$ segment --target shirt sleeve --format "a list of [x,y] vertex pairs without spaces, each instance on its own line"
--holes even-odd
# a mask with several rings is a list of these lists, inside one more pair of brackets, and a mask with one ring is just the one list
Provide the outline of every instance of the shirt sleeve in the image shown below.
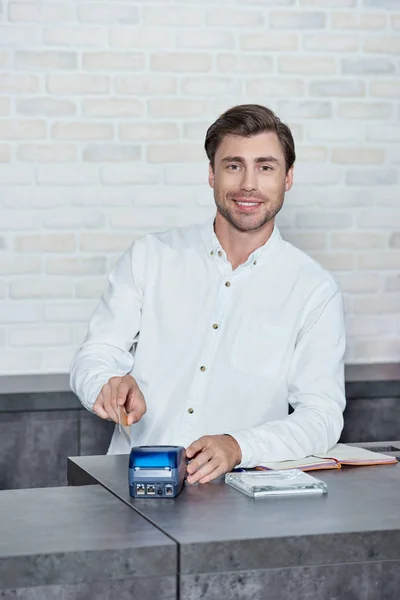
[[144,291],[145,258],[142,246],[142,240],[138,240],[124,253],[112,270],[108,278],[108,285],[99,302],[91,318],[84,342],[74,355],[70,369],[70,386],[73,392],[77,395],[84,407],[91,411],[94,403],[103,386],[112,376],[123,376],[131,372],[134,362],[132,348],[137,341],[139,334]]
[[345,327],[342,295],[337,285],[332,279],[319,285],[306,304],[305,313],[297,339],[288,375],[289,404],[294,408],[294,412],[283,419],[269,422],[255,428],[229,433],[239,443],[242,453],[241,467],[250,468],[268,462],[300,459],[310,455],[327,452],[338,442],[343,426],[343,412],[346,404],[344,382]]

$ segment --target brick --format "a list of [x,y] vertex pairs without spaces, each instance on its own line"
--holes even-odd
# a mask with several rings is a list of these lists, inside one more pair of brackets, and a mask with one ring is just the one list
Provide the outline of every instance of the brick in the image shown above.
[[162,53],[155,53],[150,56],[150,68],[152,71],[183,72],[205,72],[210,70],[211,66],[211,57],[209,54],[201,53],[164,52]]
[[221,54],[216,57],[217,67],[222,73],[271,73],[273,70],[273,58],[270,56],[250,55],[236,54]]
[[356,317],[348,317],[346,321],[346,332],[348,336],[355,337],[361,337],[379,335],[377,336],[387,333],[391,333],[393,330],[393,320],[391,315],[361,316],[357,315]]
[[92,117],[140,117],[144,115],[144,106],[143,102],[137,100],[112,98],[106,99],[94,99],[84,99],[82,103],[83,112],[85,116]]
[[376,294],[372,296],[361,298],[356,298],[354,304],[354,312],[360,314],[375,314],[379,315],[385,313],[397,313],[400,302],[400,294]]
[[399,31],[400,31],[400,13],[396,14],[392,14],[391,17],[391,26],[394,30]]
[[39,91],[39,77],[36,75],[23,75],[5,74],[0,76],[0,91],[5,94],[37,92]]
[[265,19],[262,11],[250,10],[239,10],[231,9],[228,11],[225,9],[212,8],[208,13],[206,19],[207,24],[211,26],[232,27],[238,27],[242,28],[247,27],[255,28],[265,25]]
[[178,227],[185,226],[198,222],[204,222],[212,213],[208,207],[191,207],[186,210],[181,207],[167,207],[163,208],[159,207],[140,207],[140,209],[126,211],[122,210],[117,211],[112,214],[110,220],[110,225],[112,228],[136,230],[163,229],[176,226]]
[[[343,293],[348,293],[357,294],[378,292],[382,287],[382,279],[379,274],[367,273],[352,272],[350,273],[340,273],[335,276]],[[332,253],[332,257],[336,255]]]
[[31,70],[39,70],[39,71],[52,69],[63,70],[77,69],[77,53],[73,52],[53,51],[32,52],[20,51],[16,51],[14,59],[14,64],[16,69]]
[[109,92],[109,79],[107,76],[99,75],[77,74],[72,75],[66,74],[60,75],[52,74],[48,76],[47,83],[47,88],[50,93],[57,94],[101,94]]
[[9,162],[11,159],[11,147],[7,145],[3,144],[0,144],[0,163],[5,162]]
[[26,347],[35,346],[55,346],[67,344],[71,343],[71,333],[69,327],[54,326],[48,327],[43,326],[32,328],[14,328],[9,331],[9,342],[11,346],[22,346]]
[[[143,206],[147,207],[156,206],[164,206],[173,207],[178,206],[188,208],[188,206],[205,205],[204,202],[198,201],[197,190],[191,186],[175,186],[172,195],[165,185],[161,185],[147,188],[136,186],[132,193],[130,205],[135,206]],[[212,205],[214,202],[210,188],[208,187],[207,192]],[[205,203],[209,206],[210,202]]]
[[399,350],[399,345],[398,338],[387,339],[387,340],[374,337],[369,340],[361,341],[356,341],[354,344],[354,351],[359,361],[360,360],[364,360],[370,362],[376,362],[393,361],[393,357],[398,356]]
[[83,279],[77,282],[75,288],[75,296],[78,298],[94,298],[99,299],[103,293],[107,288],[107,284],[106,277],[97,278],[93,277],[89,279]]
[[80,21],[91,23],[100,23],[106,25],[117,23],[129,23],[134,24],[139,22],[139,8],[128,4],[124,5],[113,5],[113,3],[84,3],[78,7],[78,17]]
[[394,232],[393,234],[392,232],[389,242],[389,246],[393,248],[400,248],[400,232]]
[[0,256],[0,275],[16,275],[40,273],[42,270],[42,261],[41,257],[17,256],[2,253]]
[[80,47],[94,47],[98,46],[103,47],[107,45],[107,29],[103,27],[87,27],[81,24],[77,25],[54,26],[45,28],[43,40],[45,45]]
[[385,291],[390,292],[400,292],[400,275],[394,275],[396,276],[387,277],[385,281]]
[[400,123],[394,122],[390,123],[370,124],[367,129],[367,139],[372,141],[389,142],[400,142]]
[[83,149],[83,160],[87,162],[122,162],[139,160],[141,156],[141,146],[135,145],[99,144],[96,145],[92,144]]
[[155,26],[178,27],[182,26],[186,27],[202,25],[204,22],[204,9],[190,6],[175,6],[171,5],[165,10],[160,10],[160,6],[143,6],[142,13],[143,22],[145,26]]
[[24,365],[24,373],[37,373],[40,369],[42,365],[42,357],[36,348],[34,351],[26,351],[22,349],[15,350],[8,348],[5,350],[0,352],[0,374],[9,375],[13,373],[20,375],[21,373],[21,365]]
[[148,101],[148,114],[153,117],[170,118],[175,117],[179,118],[192,117],[196,117],[204,115],[207,111],[207,105],[205,100],[176,98],[166,98],[164,99],[152,99]]
[[379,119],[379,120],[391,118],[393,111],[391,103],[377,102],[339,102],[337,105],[337,115],[340,117],[354,119]]
[[385,150],[381,148],[351,147],[333,147],[331,156],[333,163],[342,164],[382,164],[385,160]]
[[207,183],[208,175],[208,166],[205,161],[204,165],[191,165],[184,168],[183,170],[181,166],[167,166],[164,171],[164,181],[168,184],[180,185],[181,184],[185,185],[190,184],[194,185],[199,184],[204,185]]
[[292,101],[279,101],[277,111],[280,116],[284,118],[298,118],[302,119],[307,118],[328,118],[332,116],[332,103],[328,101],[304,101],[300,102]]
[[311,162],[318,162],[327,160],[328,152],[327,148],[319,146],[301,146],[297,145],[296,150],[296,156],[298,161]]
[[17,159],[23,162],[43,162],[47,163],[60,162],[69,162],[77,160],[77,147],[70,145],[42,144],[20,144],[17,149]]
[[[68,371],[78,344],[76,342],[72,344],[74,345],[57,348],[57,353],[52,349],[47,349],[45,348],[41,351],[43,368],[46,373],[64,373]],[[82,342],[83,338],[77,342]]]
[[393,80],[384,80],[380,79],[379,81],[372,81],[370,84],[370,95],[377,97],[385,97],[398,99],[400,95],[400,81],[392,79]]
[[[297,0],[236,0],[236,4],[242,6],[246,5],[247,6],[260,6],[263,8],[268,7],[293,6]],[[230,3],[230,0],[226,0],[224,1]]]
[[153,74],[144,75],[134,75],[118,76],[114,78],[114,86],[115,92],[119,95],[150,95],[177,94],[177,81],[175,77],[158,74],[156,78]]
[[316,123],[310,123],[307,128],[307,135],[309,140],[319,140],[325,143],[329,141],[358,141],[364,137],[363,132],[363,127],[362,123],[354,123],[341,121],[337,122],[332,120],[328,122]]
[[321,57],[287,56],[278,57],[278,66],[279,72],[286,74],[321,74],[323,75],[336,73],[336,64],[334,58],[319,56]]
[[395,72],[395,66],[392,60],[384,58],[367,58],[357,59],[351,58],[342,60],[342,72],[346,74],[389,74]]
[[283,12],[269,12],[269,24],[272,29],[317,29],[324,28],[326,24],[326,16],[324,12],[288,11]]
[[360,250],[364,249],[366,250],[378,248],[385,248],[387,240],[387,235],[371,232],[365,232],[355,231],[350,233],[344,232],[334,232],[331,234],[330,243],[332,249],[349,249]]
[[59,2],[10,2],[9,5],[8,16],[10,21],[15,22],[64,22],[70,20],[73,16],[73,9],[67,2],[63,3]]
[[10,65],[10,55],[9,53],[0,51],[0,67],[5,67]]
[[51,170],[46,166],[37,168],[37,181],[38,185],[54,185],[81,186],[94,184],[99,181],[99,172],[97,166],[78,164],[80,165],[54,165]]
[[69,233],[68,234],[61,233],[59,234],[48,234],[44,235],[40,234],[30,235],[20,235],[15,237],[15,248],[17,252],[44,253],[68,253],[76,251],[77,246],[76,235]]
[[386,15],[379,13],[372,13],[368,11],[356,10],[355,11],[341,12],[332,11],[331,18],[331,25],[333,29],[367,30],[376,30],[385,29],[387,20]]
[[400,228],[400,209],[393,207],[387,207],[381,206],[378,208],[362,211],[358,214],[357,223],[360,228]]
[[296,167],[295,180],[296,184],[307,184],[320,185],[337,184],[341,179],[341,170],[339,167],[330,165],[319,165],[317,170],[314,165],[299,163]]
[[240,49],[244,51],[287,51],[298,50],[299,46],[299,40],[298,35],[293,33],[287,34],[277,33],[268,31],[268,32],[261,34],[254,33],[248,34],[243,34],[239,37]]
[[312,81],[309,85],[309,92],[311,96],[327,96],[331,97],[358,96],[365,96],[365,82],[356,80],[342,80],[336,80]]
[[83,55],[83,68],[87,70],[106,71],[118,71],[122,70],[133,71],[142,71],[145,65],[145,55],[141,53],[127,52],[88,52]]
[[198,162],[205,159],[205,152],[203,148],[197,144],[182,143],[178,144],[151,144],[147,147],[146,158],[149,162],[166,162],[164,163],[173,162]]
[[65,123],[59,122],[61,123],[55,123],[52,128],[52,136],[54,139],[71,140],[109,140],[113,138],[113,127],[111,124],[101,123],[94,123],[72,122]]
[[39,305],[35,303],[25,302],[21,301],[17,303],[13,302],[2,302],[0,305],[0,322],[8,324],[15,323],[35,322],[40,320],[41,316],[41,310]]
[[305,233],[300,233],[292,231],[287,231],[284,235],[284,239],[292,244],[296,247],[301,249],[304,251],[317,250],[321,251],[326,249],[327,245],[327,234],[309,232]]
[[366,52],[376,53],[391,54],[398,56],[400,52],[400,39],[398,35],[394,36],[385,35],[387,36],[368,36],[365,40],[363,46],[363,51]]
[[71,278],[53,277],[39,277],[25,277],[22,279],[13,279],[10,283],[10,297],[15,299],[32,298],[42,299],[55,298],[68,298],[73,296],[73,282]]
[[144,164],[135,165],[124,166],[126,165],[112,165],[103,167],[101,173],[101,181],[106,185],[121,185],[144,184],[155,184],[160,181],[161,175],[158,168]]
[[133,238],[132,234],[109,233],[105,232],[99,233],[85,233],[87,232],[81,234],[79,247],[81,252],[98,252],[105,253],[116,252],[120,253],[127,249],[132,244]]
[[362,169],[352,169],[347,171],[345,180],[347,185],[379,186],[380,185],[391,185],[397,183],[398,179],[397,169],[370,169],[366,170]]
[[297,227],[311,229],[325,229],[329,230],[336,229],[350,229],[353,225],[353,215],[347,212],[330,212],[302,211],[301,213],[297,213],[295,221]]
[[[32,167],[28,166],[23,166],[16,164],[10,165],[0,165],[0,185],[28,185],[34,183],[34,171]],[[3,214],[0,221],[0,228],[2,228],[3,223],[3,219],[6,218]]]
[[175,36],[175,32],[172,28],[140,27],[136,28],[131,26],[118,26],[110,28],[110,43],[111,47],[126,48],[161,49],[166,50],[174,46]]
[[181,87],[183,94],[200,95],[208,95],[215,96],[228,95],[236,97],[240,94],[241,87],[241,83],[235,79],[215,76],[199,76],[182,79]]
[[206,49],[230,49],[235,47],[235,38],[232,32],[224,30],[214,30],[209,28],[205,29],[197,28],[193,30],[178,30],[176,37],[176,44],[178,48],[191,49],[191,48]]
[[82,322],[87,323],[89,320],[94,310],[96,303],[91,301],[81,301],[73,300],[75,301],[64,303],[65,302],[47,303],[44,307],[44,317],[45,321],[56,322],[66,322],[70,323],[75,322]]
[[29,46],[31,48],[42,44],[42,33],[40,27],[33,27],[29,25],[17,25],[10,27],[10,24],[3,25],[5,26],[0,25],[0,35],[1,45],[3,49],[6,47],[21,47],[25,49]]
[[325,32],[321,34],[305,35],[302,40],[303,48],[308,51],[329,52],[354,52],[358,50],[360,45],[359,39],[354,36],[343,34],[329,34]]
[[355,268],[355,257],[350,253],[341,252],[337,252],[333,253],[329,251],[323,252],[309,251],[310,256],[326,269],[333,271],[347,271],[351,270]]
[[304,82],[300,79],[285,79],[287,78],[274,79],[264,78],[259,80],[248,80],[246,84],[246,93],[250,96],[264,96],[268,97],[295,96],[295,97],[304,95]]
[[45,272],[51,275],[67,275],[76,276],[105,274],[106,270],[106,257],[70,257],[66,258],[48,257],[46,259]]
[[118,131],[120,140],[139,141],[151,141],[162,140],[169,141],[179,139],[179,129],[177,123],[165,122],[155,122],[149,121],[147,122],[141,122],[137,123],[125,122],[120,123]]
[[376,201],[376,192],[371,188],[365,187],[361,189],[359,188],[343,187],[340,188],[340,194],[336,187],[325,188],[324,193],[320,192],[316,204],[326,209],[330,209],[334,206],[336,208],[364,208],[375,205]]
[[76,106],[73,102],[65,100],[54,99],[43,97],[38,97],[36,98],[20,98],[15,101],[16,112],[23,115],[32,116],[67,116],[76,114]]
[[188,122],[183,124],[183,138],[190,139],[200,140],[204,142],[207,130],[210,125],[210,122]]
[[10,99],[7,97],[0,97],[0,116],[8,116],[10,113],[11,106]]
[[103,213],[96,209],[84,210],[81,209],[68,207],[69,208],[56,208],[53,210],[48,212],[45,218],[44,226],[49,229],[77,229],[81,228],[86,229],[98,229],[105,226],[105,217]]
[[393,250],[388,251],[384,251],[371,253],[366,253],[358,257],[358,265],[359,269],[376,270],[389,270],[393,269],[398,271],[400,263],[400,253]]

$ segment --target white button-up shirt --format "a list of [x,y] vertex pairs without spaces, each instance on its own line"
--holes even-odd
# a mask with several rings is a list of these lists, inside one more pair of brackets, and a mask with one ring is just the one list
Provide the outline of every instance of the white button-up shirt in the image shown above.
[[[205,434],[232,434],[242,449],[242,467],[252,467],[267,461],[282,461],[328,451],[338,441],[343,425],[342,413],[345,406],[343,359],[345,342],[342,296],[332,276],[306,254],[283,240],[276,226],[269,240],[248,257],[247,261],[234,270],[216,236],[212,219],[206,223],[143,236],[127,250],[109,275],[108,285],[90,321],[88,333],[71,366],[71,388],[90,411],[102,387],[112,377],[130,373],[136,380],[145,397],[148,412],[131,429],[131,445],[188,445]],[[109,450],[109,454],[128,453],[130,449],[116,427]],[[289,415],[289,404],[295,410]]]

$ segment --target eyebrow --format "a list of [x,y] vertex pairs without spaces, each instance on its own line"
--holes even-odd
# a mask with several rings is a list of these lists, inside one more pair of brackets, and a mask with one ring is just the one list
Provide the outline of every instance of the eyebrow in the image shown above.
[[[257,157],[254,162],[257,164],[270,162],[275,163],[279,163],[279,160],[275,157],[271,156],[268,156],[264,157]],[[226,156],[228,157],[224,157],[221,161],[223,163],[234,162],[238,162],[244,164],[246,160],[242,157],[238,156]]]

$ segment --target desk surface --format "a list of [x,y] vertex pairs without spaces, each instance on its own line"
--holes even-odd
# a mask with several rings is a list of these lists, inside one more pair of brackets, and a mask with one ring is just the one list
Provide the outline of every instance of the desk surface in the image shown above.
[[128,455],[70,458],[68,466],[68,481],[72,486],[98,482],[180,544],[180,573],[220,572],[225,570],[285,567],[312,564],[326,564],[400,559],[400,464],[316,472],[313,474],[328,483],[328,495],[321,497],[306,497],[263,499],[254,500],[228,486],[221,479],[211,484],[186,486],[178,498],[165,500],[132,499],[129,495],[127,480]]

